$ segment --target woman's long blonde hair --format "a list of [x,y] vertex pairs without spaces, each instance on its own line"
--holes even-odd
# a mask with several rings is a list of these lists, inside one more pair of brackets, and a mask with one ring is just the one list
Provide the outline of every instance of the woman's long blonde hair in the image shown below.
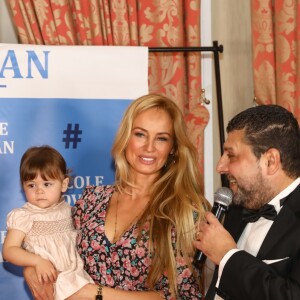
[[[116,174],[116,186],[118,190],[123,191],[129,186],[134,186],[130,176],[130,168],[125,156],[125,152],[132,130],[133,123],[136,117],[142,112],[151,108],[157,108],[166,111],[170,116],[173,121],[174,138],[173,155],[170,155],[168,160],[162,169],[160,175],[154,183],[150,192],[151,196],[150,202],[148,208],[141,217],[139,223],[143,224],[146,220],[150,220],[150,227],[149,231],[150,239],[150,249],[152,260],[148,280],[149,287],[153,287],[154,285],[163,274],[167,274],[173,293],[177,294],[176,281],[176,265],[175,256],[183,256],[191,267],[190,262],[195,250],[192,242],[195,234],[195,217],[202,219],[205,211],[209,209],[210,205],[203,195],[203,182],[198,168],[197,159],[197,151],[191,142],[188,137],[183,115],[177,105],[171,100],[163,96],[156,94],[150,94],[141,97],[132,102],[126,111],[123,117],[112,148],[112,154],[115,160]],[[176,249],[172,243],[171,229],[174,226],[176,230]]]

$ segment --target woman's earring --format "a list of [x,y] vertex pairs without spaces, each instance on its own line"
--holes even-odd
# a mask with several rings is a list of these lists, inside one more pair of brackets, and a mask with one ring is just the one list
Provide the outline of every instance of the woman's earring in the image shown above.
[[164,168],[167,168],[168,164],[169,158],[168,158],[165,163],[164,166]]
[[170,153],[165,163],[164,167],[166,168],[171,165],[171,163],[175,164],[176,160],[175,162],[175,157],[173,153]]

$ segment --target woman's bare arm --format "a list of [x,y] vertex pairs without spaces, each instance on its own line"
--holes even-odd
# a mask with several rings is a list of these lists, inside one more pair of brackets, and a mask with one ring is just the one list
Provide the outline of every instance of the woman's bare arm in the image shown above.
[[[117,299],[122,300],[160,300],[164,299],[162,295],[157,292],[137,291],[126,291],[107,287],[103,287],[102,293],[103,299],[108,300],[113,300]],[[97,290],[98,286],[94,284],[87,284],[76,293],[66,299],[67,300],[95,300],[95,295],[97,294]]]
[[49,282],[49,283],[44,282],[46,283],[41,284],[38,280],[34,267],[25,267],[23,272],[25,280],[35,300],[54,300],[54,296],[53,295],[54,293],[53,284]]

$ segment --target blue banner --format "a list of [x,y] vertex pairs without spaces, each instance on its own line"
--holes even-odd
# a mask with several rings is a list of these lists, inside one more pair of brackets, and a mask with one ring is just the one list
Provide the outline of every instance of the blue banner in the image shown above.
[[[23,206],[26,200],[23,195],[19,179],[19,166],[22,155],[31,146],[49,145],[57,149],[64,157],[73,176],[73,182],[65,196],[65,200],[72,205],[80,197],[83,188],[87,185],[111,184],[114,180],[114,163],[111,156],[111,148],[115,134],[123,114],[131,100],[147,93],[147,48],[134,55],[135,47],[129,50],[125,47],[114,47],[114,53],[118,49],[122,55],[114,56],[108,55],[105,60],[111,71],[107,72],[108,68],[103,65],[103,56],[100,65],[95,64],[101,55],[101,50],[108,47],[32,46],[10,45],[0,45],[0,184],[1,188],[0,201],[0,218],[1,252],[6,233],[6,214],[14,208]],[[32,299],[24,281],[21,267],[17,267],[3,260],[1,254],[0,259],[0,275],[1,299],[8,299],[21,300]],[[78,60],[79,54],[90,59],[84,60]],[[127,61],[120,65],[120,56]],[[131,58],[130,71],[126,64]],[[99,76],[100,68],[106,73]],[[87,65],[92,69],[88,73],[86,69]],[[129,80],[134,81],[129,84],[123,84]],[[18,59],[24,55],[26,59]],[[106,78],[103,86],[103,77]],[[127,93],[126,86],[130,88]],[[46,59],[44,53],[48,53]],[[72,59],[73,64],[68,63]],[[72,73],[72,81],[69,80]],[[88,97],[82,97],[86,93]]]

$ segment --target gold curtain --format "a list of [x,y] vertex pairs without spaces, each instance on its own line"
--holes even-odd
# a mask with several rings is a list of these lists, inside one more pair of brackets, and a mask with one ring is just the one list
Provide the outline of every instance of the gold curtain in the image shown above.
[[253,43],[253,56],[254,82],[255,94],[258,104],[277,104],[286,108],[294,114],[300,123],[300,61],[300,33],[300,1],[296,0],[292,1],[288,0],[252,0],[252,21]]
[[[137,1],[129,0],[8,0],[18,34],[20,43],[27,44],[62,45],[105,45],[128,46],[170,47],[200,46],[200,0],[183,1],[179,0],[143,0]],[[201,94],[200,53],[165,53],[149,53],[149,91],[162,94],[170,98],[177,103],[184,113],[189,132],[190,138],[198,150],[199,156],[199,168],[203,173],[203,155],[204,129],[208,122],[209,116],[207,109],[200,102]]]

